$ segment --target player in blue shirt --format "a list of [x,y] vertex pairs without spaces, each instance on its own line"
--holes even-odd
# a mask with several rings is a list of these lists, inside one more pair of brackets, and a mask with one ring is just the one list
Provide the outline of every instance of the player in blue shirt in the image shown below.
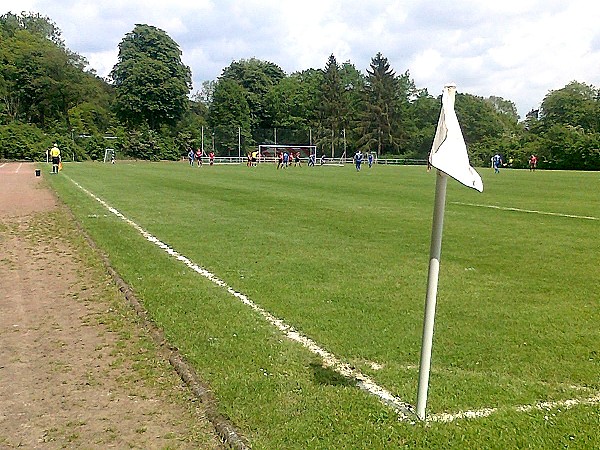
[[354,160],[357,172],[361,170],[361,165],[363,157],[362,151],[358,150],[354,156]]

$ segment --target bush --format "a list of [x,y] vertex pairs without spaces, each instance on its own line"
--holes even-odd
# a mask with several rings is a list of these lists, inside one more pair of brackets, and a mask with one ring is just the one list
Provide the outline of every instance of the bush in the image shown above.
[[0,159],[45,161],[46,157],[46,149],[52,144],[51,139],[45,135],[42,131],[34,125],[15,122],[6,125],[0,125]]

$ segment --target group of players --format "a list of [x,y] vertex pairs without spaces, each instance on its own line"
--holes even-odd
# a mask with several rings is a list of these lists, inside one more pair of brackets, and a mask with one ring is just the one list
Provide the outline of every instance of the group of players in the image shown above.
[[[199,147],[194,153],[194,149],[190,149],[188,153],[188,159],[190,166],[194,166],[195,161],[198,167],[203,166],[203,152]],[[211,151],[208,155],[210,166],[214,165],[215,156],[214,152]]]
[[[301,166],[300,152],[289,152],[286,151],[282,152],[278,152],[277,159],[278,163],[277,165],[277,169],[290,167],[293,163],[294,166]],[[308,166],[314,166],[314,155],[311,154],[309,159]]]
[[[292,166],[301,166],[302,162],[300,152],[293,152],[281,151],[277,153],[277,169],[283,169]],[[202,166],[203,151],[200,148],[195,151],[191,148],[188,153],[188,159],[191,166],[196,162],[198,166]],[[502,158],[500,154],[495,154],[491,159],[491,163],[495,173],[499,173],[500,167],[504,166]],[[247,167],[253,167],[257,165],[260,154],[256,151],[247,154]],[[352,158],[357,171],[360,171],[364,157],[363,153],[359,149]],[[535,171],[537,167],[538,158],[533,154],[528,159],[529,171]],[[311,153],[308,160],[308,167],[315,166],[316,155]],[[373,163],[373,154],[368,151],[367,158],[369,168],[371,168]],[[211,151],[208,155],[210,165],[214,165],[215,153]],[[320,165],[324,165],[326,161],[324,153],[320,159]]]
[[[494,173],[499,173],[501,167],[507,165],[503,161],[501,155],[497,153],[491,159],[491,163],[493,170],[494,168]],[[538,159],[536,155],[533,154],[529,157],[528,162],[529,170],[534,172],[537,168]],[[509,166],[512,167],[512,158],[509,162]]]
[[[357,171],[360,171],[363,160],[363,155],[361,151],[359,150],[358,149],[353,158],[354,163]],[[368,154],[367,152],[367,157],[369,168],[371,168],[373,163],[373,154],[369,152]]]

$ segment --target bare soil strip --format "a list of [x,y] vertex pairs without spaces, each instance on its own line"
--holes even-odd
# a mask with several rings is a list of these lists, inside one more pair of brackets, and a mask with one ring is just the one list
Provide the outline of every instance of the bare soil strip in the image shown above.
[[206,408],[184,384],[164,358],[131,309],[124,306],[122,295],[105,271],[97,256],[81,237],[67,211],[57,205],[55,198],[44,186],[43,179],[48,173],[36,178],[33,163],[4,163],[0,168],[0,448],[154,448],[207,449],[224,448],[208,417]]

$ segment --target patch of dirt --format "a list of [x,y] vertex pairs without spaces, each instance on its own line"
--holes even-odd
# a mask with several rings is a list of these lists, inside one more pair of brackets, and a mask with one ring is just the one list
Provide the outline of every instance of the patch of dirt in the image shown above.
[[36,177],[34,165],[25,163],[0,163],[0,448],[145,448],[224,448],[206,416],[203,404],[197,402],[159,351],[132,311],[124,303],[122,296],[97,257],[81,236],[67,211],[58,206],[54,196],[44,186],[43,177],[54,176],[45,172]]

